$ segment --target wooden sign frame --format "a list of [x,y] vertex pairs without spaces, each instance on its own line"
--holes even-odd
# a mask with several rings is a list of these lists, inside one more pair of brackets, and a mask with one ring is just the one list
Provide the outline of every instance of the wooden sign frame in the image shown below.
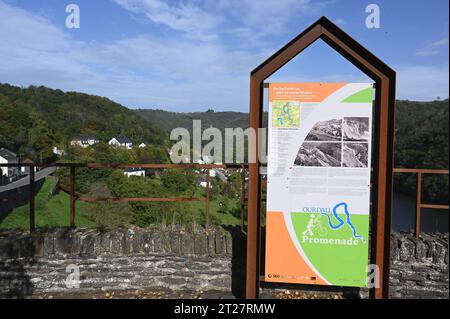
[[[376,264],[379,270],[379,286],[371,290],[371,297],[377,299],[388,298],[389,290],[390,244],[392,198],[393,184],[393,152],[396,72],[388,66],[346,33],[325,17],[322,17],[252,71],[250,79],[250,127],[256,131],[256,154],[259,154],[259,148],[260,138],[258,132],[258,128],[262,127],[264,81],[318,39],[321,39],[368,76],[374,80],[376,89],[374,107],[375,107],[374,128],[375,141],[374,146],[373,180],[371,248],[371,263]],[[246,278],[246,298],[253,299],[259,296],[261,258],[261,187],[260,164],[258,160],[254,163],[249,163],[247,234]]]

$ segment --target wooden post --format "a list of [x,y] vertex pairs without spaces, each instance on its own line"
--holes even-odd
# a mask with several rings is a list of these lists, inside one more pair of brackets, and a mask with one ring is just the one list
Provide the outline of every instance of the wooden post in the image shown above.
[[246,299],[255,299],[259,297],[260,277],[260,246],[261,242],[260,217],[260,194],[261,177],[259,173],[260,165],[257,155],[259,151],[259,129],[262,125],[262,108],[263,86],[263,81],[252,74],[250,81],[250,128],[254,130],[256,139],[254,148],[252,151],[256,153],[256,159],[254,163],[249,160],[248,169],[249,174],[248,183],[248,188],[247,192],[248,196],[247,207],[247,245],[246,268]]
[[416,213],[415,232],[415,237],[419,239],[420,233],[421,213],[421,203],[422,183],[422,173],[419,172],[417,176],[417,189],[416,208]]
[[210,197],[210,171],[208,168],[206,171],[206,191],[205,210],[205,228],[208,232],[209,228],[209,215]]
[[241,232],[245,232],[245,188],[245,164],[242,164],[241,169]]
[[70,227],[73,228],[75,227],[75,166],[70,166],[70,179],[71,183],[70,188]]
[[29,166],[30,171],[29,172],[29,214],[30,232],[34,232],[36,228],[35,223],[35,192],[34,188],[35,180],[35,167],[33,164]]
[[390,77],[384,77],[381,81],[376,83],[375,113],[377,118],[376,139],[378,143],[377,155],[374,165],[374,178],[375,192],[373,209],[375,224],[375,232],[372,236],[374,250],[372,252],[372,259],[379,268],[380,283],[379,287],[375,287],[371,292],[371,297],[378,299],[385,299],[389,298],[390,249],[391,222],[391,218],[393,191],[393,159],[394,122],[395,102],[395,74]]

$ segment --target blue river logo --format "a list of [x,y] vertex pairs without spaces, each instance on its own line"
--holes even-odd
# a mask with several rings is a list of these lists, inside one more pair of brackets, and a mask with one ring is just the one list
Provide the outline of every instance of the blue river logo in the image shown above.
[[[365,239],[361,236],[357,234],[357,231],[354,225],[352,224],[348,207],[347,203],[343,202],[341,202],[334,206],[332,210],[334,216],[338,222],[338,224],[334,225],[331,219],[329,212],[323,212],[323,211],[320,213],[328,217],[328,224],[330,228],[334,229],[338,229],[342,227],[346,224],[351,228],[353,233],[353,237],[356,239],[361,239],[363,243],[365,243]],[[346,221],[345,221],[338,215],[337,210],[341,205],[344,209],[344,210],[346,217]]]

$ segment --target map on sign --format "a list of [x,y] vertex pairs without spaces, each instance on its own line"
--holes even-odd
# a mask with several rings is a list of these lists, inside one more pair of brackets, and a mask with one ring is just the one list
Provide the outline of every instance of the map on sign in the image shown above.
[[272,119],[273,127],[280,128],[298,128],[300,125],[300,107],[299,103],[295,102],[285,101],[275,101],[273,104]]

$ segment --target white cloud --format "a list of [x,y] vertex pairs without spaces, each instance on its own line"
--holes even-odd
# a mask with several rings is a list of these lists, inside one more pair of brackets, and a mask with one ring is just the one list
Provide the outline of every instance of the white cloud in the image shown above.
[[[250,40],[254,44],[265,44],[260,39],[265,36],[283,33],[288,31],[287,25],[306,16],[317,16],[322,8],[326,5],[326,1],[298,0],[219,0],[215,1],[201,0],[177,0],[170,5],[160,0],[112,0],[125,9],[135,14],[142,14],[155,23],[163,24],[174,30],[183,32],[191,38],[203,40],[210,40],[215,39],[224,33],[227,34],[232,33]],[[235,26],[223,28],[225,21],[232,21]]]
[[442,46],[443,47],[447,47],[447,51],[448,50],[449,40],[448,36],[432,43],[419,50],[415,53],[416,56],[420,56],[425,57],[437,55],[441,53]]
[[438,50],[427,49],[423,49],[418,51],[414,54],[417,56],[426,57],[438,55],[441,52]]
[[44,85],[65,90],[75,90],[109,97],[130,107],[163,107],[186,111],[190,108],[203,109],[210,107],[234,108],[247,105],[248,74],[255,65],[255,61],[261,61],[268,53],[264,51],[255,53],[227,48],[216,41],[200,42],[177,36],[171,37],[161,37],[146,35],[112,41],[94,42],[74,41],[67,32],[52,25],[50,21],[22,9],[0,2],[0,37],[2,41],[0,48],[0,82],[7,82],[18,85]]
[[445,38],[444,38],[440,40],[436,41],[431,44],[432,47],[436,47],[447,46],[449,45],[449,38],[447,37]]
[[55,81],[68,75],[75,76],[87,71],[86,67],[77,62],[77,55],[72,53],[79,50],[82,44],[76,41],[71,40],[69,36],[62,31],[55,27],[46,19],[40,16],[6,4],[0,1],[0,38],[2,42],[0,46],[0,73],[2,76],[1,81],[12,79],[21,82],[25,85],[35,83],[32,78],[34,76],[38,77],[43,76],[50,71],[54,77]]
[[243,25],[255,30],[259,30],[265,34],[278,34],[286,31],[288,23],[293,21],[293,19],[299,20],[303,17],[308,16],[315,16],[325,6],[325,2],[321,1],[301,0],[267,0],[263,1],[245,0],[231,0],[225,2],[233,15],[241,21]]
[[219,24],[221,20],[220,16],[206,12],[201,6],[197,5],[197,1],[179,1],[172,5],[160,0],[113,0],[118,4],[124,8],[136,14],[143,14],[153,22],[162,24],[176,31],[181,31],[194,38],[204,40],[212,40],[215,36],[214,31]]

